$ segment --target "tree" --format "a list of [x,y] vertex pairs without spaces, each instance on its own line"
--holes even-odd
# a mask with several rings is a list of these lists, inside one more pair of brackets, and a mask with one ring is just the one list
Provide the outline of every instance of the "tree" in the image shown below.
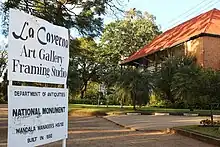
[[106,54],[110,54],[109,55],[107,59],[116,65],[123,57],[127,57],[138,50],[143,47],[150,42],[154,38],[162,32],[159,31],[159,27],[155,24],[155,17],[146,12],[144,14],[141,12],[134,9],[130,9],[132,10],[126,12],[125,15],[124,19],[115,21],[105,26],[103,34],[101,38],[101,44],[102,48],[106,51]]
[[220,101],[219,96],[220,98],[220,73],[219,71],[215,71],[210,69],[204,69],[203,68],[202,73],[198,80],[198,85],[199,89],[198,96],[203,96],[208,97],[209,101],[209,103],[219,103]]
[[119,85],[115,87],[114,96],[121,106],[122,109],[124,105],[127,101],[128,104],[129,100],[132,100],[130,91],[128,91],[130,90],[126,88],[121,85]]
[[[69,29],[74,28],[78,30],[80,34],[84,35],[95,36],[100,35],[103,27],[103,20],[102,15],[105,15],[107,10],[118,11],[123,11],[118,7],[116,6],[115,1],[111,0],[7,0],[3,5],[4,16],[3,21],[8,23],[8,12],[9,8],[13,8],[21,10],[46,20],[56,25],[65,27]],[[7,23],[2,24],[7,26],[9,24]],[[6,32],[8,31],[3,30]],[[8,27],[3,27],[6,28]]]
[[0,77],[3,77],[3,75],[2,75],[5,69],[6,69],[7,63],[7,51],[5,50],[0,50]]
[[[57,0],[8,0],[1,5],[1,14],[3,14],[3,33],[6,37],[8,34],[8,28],[9,8],[19,9],[20,10],[26,12],[43,19],[51,23],[71,29],[78,30],[79,34],[85,36],[95,37],[100,35],[103,28],[103,16],[110,10],[114,12],[122,12],[119,5],[118,0]],[[70,62],[68,78],[68,85],[70,88],[71,94],[76,94],[79,88],[82,84],[86,87],[87,83],[85,79],[92,79],[90,78],[83,78],[86,76],[82,76],[82,69],[89,67],[93,68],[92,67],[87,64],[83,64],[83,66],[85,65],[88,67],[82,67],[80,63],[87,62],[87,55],[91,53],[91,52],[84,56],[83,53],[77,54],[79,50],[79,43],[72,38],[70,50]],[[92,68],[87,70],[94,72]],[[87,88],[83,88],[84,90],[85,92]]]
[[[102,79],[108,87],[113,87],[115,93],[122,105],[126,100],[131,98],[133,101],[134,109],[138,101],[138,96],[140,92],[136,93],[132,87],[127,87],[126,85],[130,81],[126,81],[125,76],[129,79],[135,75],[139,75],[135,71],[131,72],[129,69],[128,72],[123,72],[118,64],[123,58],[128,56],[134,52],[141,48],[148,43],[155,37],[160,34],[159,27],[155,23],[155,18],[147,13],[143,14],[142,12],[132,9],[129,11],[125,12],[125,16],[122,20],[118,20],[109,24],[105,26],[104,31],[101,37],[100,47],[101,49],[101,54],[104,58],[105,64],[108,64],[107,68],[105,68],[104,79]],[[135,77],[134,76],[133,80],[141,80]],[[120,79],[124,77],[124,80]],[[135,93],[133,93],[127,91],[131,91]]]
[[7,51],[5,50],[1,50],[0,53],[0,78],[2,78],[0,82],[0,97],[3,97],[3,100],[6,101],[7,101],[7,84],[8,86],[7,75],[6,69],[7,63]]
[[173,93],[176,100],[182,102],[186,104],[190,107],[191,110],[193,110],[193,106],[195,108],[199,101],[200,97],[199,96],[200,90],[199,86],[200,87],[198,83],[201,77],[202,73],[202,68],[198,65],[196,63],[193,57],[184,57],[182,61],[182,65],[178,68],[176,72],[173,76],[171,85],[172,93]]
[[[69,79],[69,84],[73,84],[74,80],[74,73],[78,75],[78,81],[74,83],[78,83],[81,95],[82,96],[79,97],[84,98],[85,93],[87,90],[88,82],[91,81],[97,82],[99,81],[99,77],[101,74],[104,67],[104,65],[101,58],[98,46],[97,45],[93,39],[89,37],[90,38],[80,38],[75,40],[75,44],[77,43],[78,45],[72,45],[74,46],[78,46],[77,48],[71,48],[71,50],[75,49],[74,50],[74,52],[72,51],[70,53],[71,54],[70,61],[70,66],[69,77],[73,77]],[[76,70],[75,72],[73,71]]]
[[4,98],[3,99],[6,103],[8,99],[8,92],[7,94],[8,87],[7,72],[4,72],[2,76],[3,80],[0,84],[0,96]]
[[[179,100],[180,100],[183,95],[184,98],[188,92],[189,86],[193,86],[195,81],[192,78],[197,76],[196,70],[195,59],[194,57],[178,56],[170,56],[172,57],[168,57],[165,61],[161,63],[161,67],[158,71],[154,73],[154,80],[155,78],[154,85],[154,89],[156,93],[157,94],[163,99],[167,100],[173,104]],[[188,79],[186,81],[186,78],[190,78]],[[192,69],[195,68],[195,70]],[[187,83],[190,82],[192,83]]]
[[[149,99],[150,91],[152,88],[152,82],[150,81],[151,77],[150,73],[148,71],[131,68],[126,68],[128,69],[125,69],[118,80],[117,84],[122,90],[123,88],[128,98],[129,97],[132,99],[133,109],[136,110],[136,106],[138,103],[141,107],[142,103],[146,105]],[[129,96],[127,94],[131,95]]]
[[196,60],[195,57],[187,56],[173,56],[168,58],[163,62],[162,61],[161,67],[158,71],[154,73],[154,92],[159,95],[161,99],[165,100],[171,103],[172,107],[181,106],[178,104],[185,104],[191,111],[196,108],[205,109],[209,109],[209,103],[219,103],[220,101],[219,96],[220,98],[220,75],[219,71],[215,71],[210,69],[203,68],[196,64]]

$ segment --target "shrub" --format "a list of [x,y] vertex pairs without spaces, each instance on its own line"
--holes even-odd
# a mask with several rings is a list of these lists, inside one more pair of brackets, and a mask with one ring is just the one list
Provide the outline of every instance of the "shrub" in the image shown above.
[[[69,103],[72,104],[84,104],[93,105],[97,105],[98,103],[97,99],[96,101],[95,101],[88,99],[73,99],[69,100]],[[109,105],[120,105],[119,102],[110,100],[108,104]],[[107,101],[105,100],[100,100],[99,103],[101,105],[106,105],[107,103]]]
[[[167,105],[164,107],[181,108],[188,108],[192,110],[195,109],[210,109],[209,104],[212,103],[220,103],[220,71],[215,71],[211,69],[204,69],[198,66],[194,61],[195,61],[193,57],[171,57],[161,63],[161,69],[157,72],[155,72],[155,79],[154,83],[155,89],[156,94],[160,96],[160,98],[164,100],[167,100],[171,103],[163,103],[162,106]],[[156,103],[161,107],[160,100]]]
[[[201,125],[206,126],[211,126],[212,125],[212,121],[208,119],[204,120],[201,120],[200,123]],[[215,126],[219,126],[220,125],[220,121],[213,121],[213,125]]]
[[6,102],[3,97],[0,97],[0,104],[7,104],[7,100]]

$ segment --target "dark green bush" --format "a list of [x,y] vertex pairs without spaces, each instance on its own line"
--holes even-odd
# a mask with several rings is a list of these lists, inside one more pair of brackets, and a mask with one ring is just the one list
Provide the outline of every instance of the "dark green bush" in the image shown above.
[[[84,104],[93,105],[97,105],[98,103],[97,99],[96,101],[89,99],[72,99],[68,102],[71,104]],[[108,105],[120,105],[119,102],[115,101],[109,101]],[[100,100],[99,103],[101,105],[106,105],[107,103],[107,101],[105,100]]]
[[0,104],[7,104],[7,100],[6,102],[3,97],[0,97]]

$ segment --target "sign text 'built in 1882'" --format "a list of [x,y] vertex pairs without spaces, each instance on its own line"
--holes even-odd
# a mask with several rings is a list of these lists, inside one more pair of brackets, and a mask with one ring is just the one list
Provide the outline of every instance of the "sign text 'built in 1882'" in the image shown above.
[[68,116],[68,103],[67,99],[68,95],[68,89],[52,88],[31,87],[17,86],[9,86],[8,95],[10,97],[9,101],[10,105],[8,107],[8,128],[9,126],[8,133],[8,147],[14,147],[15,144],[21,147],[25,147],[29,146],[31,147],[44,144],[63,139],[67,138],[67,134],[68,122],[67,120]]

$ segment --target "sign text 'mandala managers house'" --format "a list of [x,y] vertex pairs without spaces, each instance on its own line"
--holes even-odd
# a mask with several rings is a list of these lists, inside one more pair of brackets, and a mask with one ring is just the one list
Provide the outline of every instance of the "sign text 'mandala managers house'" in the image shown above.
[[28,22],[24,22],[24,23],[19,33],[14,31],[12,33],[13,38],[24,42],[23,46],[21,48],[20,56],[31,59],[38,59],[46,61],[60,65],[58,66],[53,66],[50,68],[42,64],[34,65],[27,64],[21,63],[22,62],[18,59],[12,59],[12,72],[18,72],[23,74],[40,75],[45,76],[48,78],[51,76],[65,78],[67,77],[67,69],[62,68],[63,61],[65,60],[63,56],[57,54],[56,50],[48,49],[46,50],[42,48],[40,49],[29,49],[25,43],[30,39],[35,39],[43,46],[45,46],[49,44],[53,44],[58,47],[66,49],[68,49],[69,43],[68,39],[58,35],[48,32],[46,27],[42,26],[40,27],[36,30],[30,26]]

